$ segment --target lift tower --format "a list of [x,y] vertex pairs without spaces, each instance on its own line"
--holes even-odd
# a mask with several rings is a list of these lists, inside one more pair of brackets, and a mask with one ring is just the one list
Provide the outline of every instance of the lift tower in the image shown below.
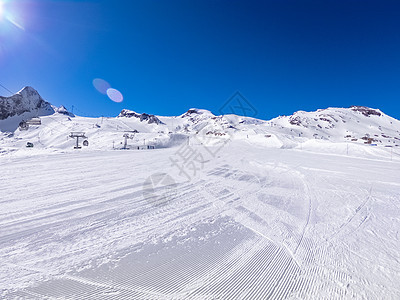
[[68,137],[75,138],[76,138],[76,147],[75,145],[74,149],[80,149],[83,147],[79,146],[79,138],[84,138],[84,139],[88,138],[86,137],[84,132],[71,132],[70,136]]

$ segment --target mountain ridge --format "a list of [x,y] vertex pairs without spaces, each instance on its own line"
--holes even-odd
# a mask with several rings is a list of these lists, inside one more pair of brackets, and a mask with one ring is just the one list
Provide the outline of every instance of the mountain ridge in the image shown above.
[[[217,139],[241,140],[258,146],[267,147],[294,148],[313,140],[337,143],[350,143],[386,146],[400,146],[400,121],[387,115],[378,109],[361,106],[352,106],[348,108],[331,107],[310,112],[298,111],[288,116],[280,116],[270,120],[264,120],[232,114],[218,116],[207,110],[203,109],[191,108],[181,115],[175,116],[161,116],[144,113],[139,113],[124,108],[118,116],[106,118],[92,118],[76,116],[72,114],[64,107],[57,108],[44,101],[33,88],[24,88],[18,97],[34,97],[37,102],[33,102],[32,110],[0,121],[0,131],[11,133],[11,140],[7,140],[6,144],[21,147],[20,141],[32,141],[39,140],[43,147],[54,147],[69,148],[70,141],[65,139],[72,131],[86,132],[88,137],[95,142],[91,143],[93,149],[110,148],[111,141],[119,140],[126,132],[135,133],[131,144],[151,144],[157,147],[170,147],[181,144],[191,138],[199,140],[212,138]],[[17,130],[21,120],[27,121],[29,117],[40,117],[42,125],[33,125],[26,131]],[[37,105],[47,108],[39,115]]]
[[0,96],[0,120],[4,120],[10,117],[18,115],[22,115],[23,113],[36,111],[38,115],[46,113],[54,113],[54,110],[49,102],[46,102],[34,88],[29,86],[25,87],[15,94],[9,97]]

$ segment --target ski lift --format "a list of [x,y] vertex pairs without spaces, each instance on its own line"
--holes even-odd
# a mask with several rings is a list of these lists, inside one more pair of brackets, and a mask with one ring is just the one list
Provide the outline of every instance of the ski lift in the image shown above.
[[19,124],[19,130],[22,131],[28,130],[29,126],[29,124],[27,122],[23,121],[22,120]]
[[83,142],[83,146],[89,146],[89,144],[88,140],[84,140]]
[[76,144],[74,148],[75,149],[81,149],[81,147],[79,145],[79,138],[88,138],[86,137],[84,132],[71,132],[70,136],[68,137],[75,138],[76,138]]
[[41,125],[41,119],[39,117],[35,117],[25,122],[29,125]]

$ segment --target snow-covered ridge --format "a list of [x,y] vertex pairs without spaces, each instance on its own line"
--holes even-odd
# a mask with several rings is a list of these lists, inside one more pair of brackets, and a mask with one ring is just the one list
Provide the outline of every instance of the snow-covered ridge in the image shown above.
[[322,109],[312,112],[299,111],[290,116],[282,116],[274,119],[269,122],[272,126],[279,126],[282,128],[290,129],[296,135],[310,138],[327,140],[337,142],[349,141],[356,142],[360,142],[369,144],[398,145],[400,141],[400,121],[388,116],[378,109],[374,109],[362,106],[352,106],[349,108],[332,108]]
[[45,116],[50,115],[56,113],[52,105],[44,100],[34,88],[28,86],[24,88],[14,95],[9,97],[4,97],[0,96],[0,131],[13,131],[17,129],[18,125],[21,121],[30,119],[34,117]]
[[203,116],[214,117],[216,116],[209,111],[204,109],[191,108],[186,112],[179,117],[184,118],[192,118],[196,116]]
[[13,96],[9,97],[4,97],[0,96],[0,120],[4,120],[8,118],[28,112],[37,112],[38,116],[42,115],[46,115],[53,114],[54,111],[50,103],[44,101],[37,91],[31,87],[25,87]]
[[69,112],[67,108],[66,108],[62,105],[59,107],[52,106],[55,112],[59,114],[63,114],[71,117],[75,117],[75,115],[73,113]]
[[154,124],[152,123],[159,124],[163,124],[156,116],[145,113],[139,114],[134,111],[126,109],[123,109],[117,117],[119,118],[124,117],[129,118],[133,118],[131,117],[137,118],[142,122],[144,121],[148,123],[149,124]]
[[[223,138],[244,142],[263,147],[293,148],[316,144],[319,150],[324,142],[324,148],[333,143],[350,143],[362,145],[392,146],[400,146],[400,121],[393,118],[376,109],[360,106],[352,106],[348,108],[333,108],[321,109],[311,112],[299,111],[289,116],[281,116],[268,121],[231,114],[217,116],[208,110],[193,108],[178,116],[159,116],[146,113],[138,113],[132,110],[124,109],[117,117],[103,118],[91,118],[75,116],[64,107],[57,108],[44,101],[34,89],[27,87],[17,94],[8,98],[2,97],[3,102],[11,102],[13,106],[3,105],[3,116],[10,116],[0,122],[0,131],[8,133],[0,141],[3,141],[1,147],[10,147],[16,150],[23,148],[27,142],[38,144],[43,148],[70,149],[73,144],[73,140],[67,138],[71,132],[85,132],[90,142],[90,149],[112,149],[119,146],[126,132],[135,133],[135,137],[131,137],[128,143],[133,146],[143,146],[145,142],[158,148],[171,147],[186,142],[190,139],[197,141],[204,137]],[[19,130],[18,126],[22,120],[26,121],[39,117],[28,129]],[[21,103],[22,108],[16,104]],[[25,110],[22,114],[17,114]]]

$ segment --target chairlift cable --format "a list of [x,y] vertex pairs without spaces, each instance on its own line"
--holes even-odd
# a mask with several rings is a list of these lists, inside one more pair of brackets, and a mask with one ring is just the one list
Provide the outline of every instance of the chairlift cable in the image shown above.
[[0,87],[1,87],[6,90],[13,95],[16,93],[14,93],[2,84],[0,82]]

